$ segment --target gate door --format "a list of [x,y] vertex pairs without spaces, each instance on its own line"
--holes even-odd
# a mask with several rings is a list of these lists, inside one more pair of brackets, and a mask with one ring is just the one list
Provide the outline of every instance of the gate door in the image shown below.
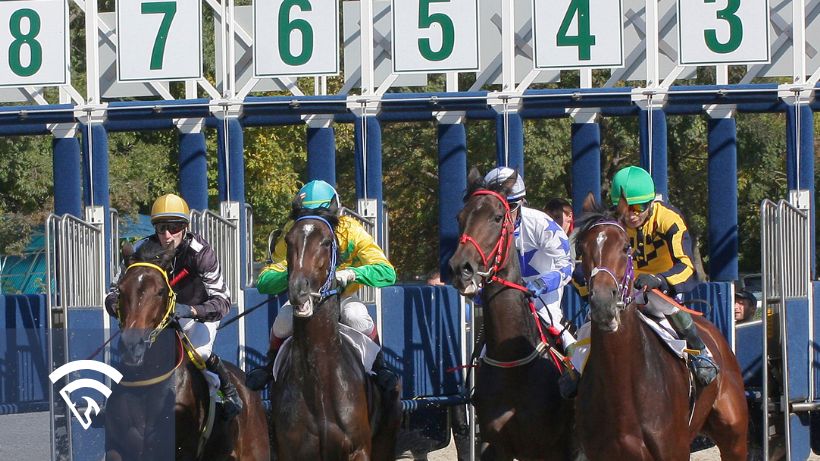
[[784,451],[787,459],[805,459],[809,453],[809,428],[807,414],[798,414],[809,409],[812,398],[810,348],[812,341],[812,305],[809,295],[810,280],[809,222],[807,213],[782,200],[777,203],[765,199],[761,205],[761,249],[763,284],[763,351],[767,361],[763,371],[763,445],[766,459]]

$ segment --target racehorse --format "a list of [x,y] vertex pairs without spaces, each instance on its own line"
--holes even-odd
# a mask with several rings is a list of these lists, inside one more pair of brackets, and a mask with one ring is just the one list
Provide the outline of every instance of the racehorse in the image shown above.
[[123,374],[122,380],[114,387],[105,409],[106,460],[176,459],[181,460],[269,460],[270,454],[267,421],[259,394],[248,390],[244,385],[244,373],[232,364],[225,364],[244,403],[243,411],[229,422],[215,416],[216,408],[211,402],[207,382],[195,363],[205,367],[197,353],[183,346],[185,339],[172,315],[176,297],[169,283],[166,270],[170,267],[174,257],[174,248],[163,249],[161,245],[150,240],[143,243],[135,255],[129,243],[123,247],[123,258],[128,267],[119,282],[119,305],[117,310],[121,333],[118,349],[120,357],[119,369]]
[[591,349],[579,386],[576,402],[576,417],[579,439],[583,451],[590,460],[689,460],[690,443],[700,433],[708,435],[718,446],[723,460],[746,460],[748,415],[743,382],[738,363],[727,342],[714,325],[699,316],[693,316],[700,334],[720,368],[717,379],[704,388],[695,388],[686,363],[671,351],[638,315],[632,292],[633,274],[630,241],[618,218],[629,210],[623,198],[614,212],[598,206],[590,193],[583,205],[584,214],[578,224],[577,252],[582,258],[583,269],[590,289]]
[[298,197],[293,206],[294,226],[286,233],[289,301],[293,307],[293,333],[287,357],[284,346],[278,356],[284,363],[270,389],[275,450],[280,461],[385,460],[393,460],[398,430],[401,422],[400,384],[383,396],[365,372],[362,361],[340,331],[340,295],[342,291],[335,279],[336,261],[339,250],[334,230],[339,221],[334,212],[303,208]]
[[465,204],[458,216],[461,233],[459,245],[449,262],[453,275],[453,285],[465,296],[477,296],[479,289],[483,308],[486,353],[476,371],[475,390],[472,400],[476,410],[482,441],[486,444],[481,453],[481,460],[560,460],[573,459],[574,451],[572,402],[561,398],[558,385],[559,365],[552,357],[546,358],[544,338],[530,302],[529,292],[523,286],[518,256],[513,247],[514,225],[506,198],[515,180],[515,175],[497,187],[487,190],[483,178],[475,167],[469,173]]

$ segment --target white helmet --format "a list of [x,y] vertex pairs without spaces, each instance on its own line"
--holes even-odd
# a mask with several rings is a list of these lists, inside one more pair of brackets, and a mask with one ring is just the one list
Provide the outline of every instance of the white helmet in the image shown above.
[[[516,171],[508,167],[498,167],[488,172],[484,179],[488,186],[500,184],[509,179],[512,175],[517,174]],[[507,198],[507,200],[511,202],[519,200],[525,197],[526,191],[524,183],[521,175],[517,175],[515,182]]]

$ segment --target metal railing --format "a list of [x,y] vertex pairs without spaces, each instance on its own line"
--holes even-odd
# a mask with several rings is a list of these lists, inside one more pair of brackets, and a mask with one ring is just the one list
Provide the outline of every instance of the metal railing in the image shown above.
[[208,210],[192,210],[190,226],[191,231],[200,235],[212,246],[219,262],[225,282],[230,291],[233,302],[237,302],[240,291],[240,253],[238,224],[239,220],[239,202],[222,202],[220,208],[220,216]]
[[255,286],[254,267],[254,250],[253,217],[253,209],[251,205],[247,203],[244,204],[245,216],[245,227],[246,231],[245,236],[246,243],[245,252],[245,274],[244,287],[251,287]]
[[109,239],[111,247],[111,254],[110,263],[108,268],[109,272],[109,279],[113,281],[120,270],[121,260],[120,233],[119,230],[120,226],[118,210],[110,207],[109,215],[111,226],[111,232],[109,236]]

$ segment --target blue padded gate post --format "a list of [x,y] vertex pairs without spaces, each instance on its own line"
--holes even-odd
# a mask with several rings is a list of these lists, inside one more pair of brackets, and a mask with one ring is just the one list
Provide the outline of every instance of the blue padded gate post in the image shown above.
[[328,122],[328,126],[317,127],[311,126],[311,122],[308,122],[307,137],[307,168],[308,180],[323,180],[335,187],[336,185],[336,156],[335,133],[334,129]]
[[206,155],[206,141],[204,133],[200,130],[196,132],[180,132],[179,137],[179,190],[181,195],[187,202],[191,209],[203,210],[208,208],[207,160]]
[[[667,142],[667,132],[666,113],[661,109],[640,110],[639,116],[640,138],[640,158],[641,166],[651,173],[655,184],[656,193],[660,193],[666,201],[669,199],[668,195]],[[652,128],[651,169],[650,166],[649,131],[649,115],[651,110],[652,116]]]
[[732,116],[725,118],[709,118],[708,123],[708,215],[709,229],[708,234],[710,253],[709,275],[712,281],[732,281],[738,279],[738,230],[737,197],[738,193],[737,178],[737,163],[736,122]]
[[[507,116],[507,139],[505,142],[505,129],[504,114],[500,113],[496,114],[496,135],[497,165],[502,166],[507,166],[511,168],[516,169],[521,176],[525,178],[524,167],[524,148],[523,121],[521,115],[516,112],[509,112]],[[505,160],[505,146],[508,151],[507,157]]]
[[811,278],[815,279],[816,259],[815,210],[815,182],[813,114],[811,108],[807,105],[799,105],[800,142],[799,157],[799,170],[798,166],[798,150],[796,145],[795,128],[798,122],[798,116],[795,110],[795,105],[789,104],[786,113],[787,156],[786,160],[787,172],[787,185],[789,190],[798,188],[809,190],[811,206],[809,217],[810,227],[810,270]]
[[53,155],[54,210],[56,215],[61,216],[65,214],[70,214],[76,217],[82,217],[81,156],[80,144],[77,138],[72,135],[68,137],[55,136],[52,141]]
[[594,121],[587,123],[572,123],[571,128],[572,162],[571,168],[572,174],[572,192],[573,210],[576,216],[581,216],[583,202],[589,192],[592,192],[596,200],[601,204],[601,150],[600,125]]
[[463,205],[462,198],[467,186],[467,150],[465,125],[461,123],[438,123],[439,208],[438,218],[439,226],[439,264],[441,279],[448,282],[450,278],[448,262],[455,250],[458,243],[459,233],[458,223],[456,217]]
[[[85,202],[87,206],[104,206],[104,236],[111,236],[109,185],[109,159],[107,131],[101,122],[83,125],[82,149],[85,175],[84,188]],[[109,267],[112,253],[111,242],[110,238],[104,238],[105,252],[105,267]],[[109,271],[105,271],[105,287],[110,283],[110,276]]]
[[[382,152],[381,129],[380,121],[374,116],[357,117],[354,122],[355,142],[356,194],[357,198],[377,199],[377,214],[379,223],[383,223],[383,195],[382,172]],[[367,147],[365,153],[362,141],[363,130],[366,125],[366,138]],[[379,232],[378,244],[383,247],[385,243],[383,233]]]

